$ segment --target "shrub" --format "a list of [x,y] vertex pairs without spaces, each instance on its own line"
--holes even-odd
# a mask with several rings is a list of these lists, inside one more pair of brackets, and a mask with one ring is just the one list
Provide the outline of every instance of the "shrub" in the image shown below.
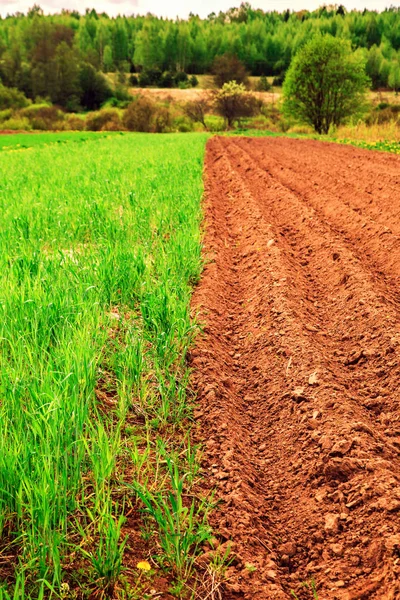
[[134,100],[127,108],[122,119],[123,124],[129,131],[146,132],[152,131],[153,119],[156,109],[154,102],[144,96],[137,96]]
[[36,104],[21,110],[20,115],[29,119],[32,127],[35,130],[47,131],[63,129],[63,123],[65,119],[65,114],[59,107],[43,104]]
[[197,77],[194,75],[192,75],[189,80],[191,87],[197,87],[199,85],[199,81]]
[[179,85],[180,83],[184,83],[188,82],[188,78],[189,80],[187,73],[181,71],[176,74],[175,79],[176,83]]
[[132,100],[132,96],[127,89],[128,88],[119,85],[115,88],[113,96],[117,101],[122,102],[129,102]]
[[28,131],[32,130],[32,125],[26,117],[12,117],[2,123],[2,129],[6,130],[19,131]]
[[86,119],[86,130],[93,131],[117,131],[122,129],[121,119],[118,111],[114,109],[102,109],[102,110],[89,114]]
[[168,108],[164,106],[160,106],[156,108],[153,119],[153,126],[152,130],[153,130],[157,133],[163,133],[171,130],[171,125],[172,121],[170,112]]
[[157,68],[152,69],[147,69],[143,71],[139,76],[139,83],[140,87],[145,87],[152,86],[159,87],[161,82],[162,74],[161,70]]
[[175,84],[175,74],[169,71],[163,73],[162,77],[161,77],[159,85],[163,88],[173,88]]
[[65,130],[76,131],[83,131],[85,128],[85,121],[81,118],[75,115],[71,114],[67,114],[64,122],[64,126]]
[[216,57],[212,66],[212,71],[214,78],[214,82],[217,87],[222,88],[224,84],[235,80],[237,84],[242,84],[246,86],[249,84],[248,74],[242,62],[233,54],[226,53],[224,55]]
[[191,121],[187,117],[183,115],[179,115],[173,120],[172,129],[180,132],[185,133],[193,131],[193,125]]
[[210,108],[210,99],[207,97],[201,97],[197,99],[189,102],[188,102],[183,106],[183,110],[185,114],[192,122],[197,123],[201,123],[207,131],[207,126],[205,121],[205,117]]
[[369,125],[377,124],[378,125],[391,122],[396,122],[399,120],[400,110],[400,105],[393,105],[387,104],[386,108],[378,108],[371,112],[366,119],[366,123]]
[[0,111],[0,123],[11,118],[13,113],[12,109],[6,109]]
[[129,82],[132,87],[137,87],[139,83],[138,78],[135,74],[131,74],[129,78]]
[[9,108],[18,109],[23,108],[29,105],[30,101],[25,97],[24,93],[15,88],[9,88],[4,86],[0,83],[0,110],[8,109]]
[[229,128],[233,126],[235,120],[244,117],[254,116],[260,112],[260,102],[252,93],[247,91],[243,84],[238,84],[232,81],[223,86],[214,96],[214,105],[217,113],[221,115]]
[[272,87],[267,78],[265,75],[262,75],[257,83],[256,88],[257,91],[262,91],[266,92],[271,90],[273,88]]

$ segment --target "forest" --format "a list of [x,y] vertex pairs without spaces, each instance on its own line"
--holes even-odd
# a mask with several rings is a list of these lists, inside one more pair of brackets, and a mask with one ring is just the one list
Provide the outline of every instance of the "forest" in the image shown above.
[[168,20],[150,15],[109,17],[104,13],[98,14],[93,8],[82,15],[74,11],[63,10],[60,14],[46,16],[37,4],[27,14],[15,13],[0,20],[0,77],[2,85],[17,89],[32,99],[47,99],[69,110],[98,108],[107,96],[107,83],[102,73],[118,72],[123,83],[130,77],[132,86],[137,82],[137,74],[141,74],[143,84],[146,73],[162,73],[167,86],[188,83],[175,74],[201,74],[211,72],[216,57],[229,53],[241,60],[250,74],[272,76],[282,80],[292,58],[300,47],[316,32],[327,33],[350,41],[353,48],[365,54],[366,68],[373,89],[390,86],[390,81],[400,81],[400,9],[393,7],[382,12],[356,11],[347,12],[343,6],[324,6],[313,12],[266,12],[254,9],[246,2],[239,7],[217,14],[212,13],[204,20],[193,14],[186,20]]

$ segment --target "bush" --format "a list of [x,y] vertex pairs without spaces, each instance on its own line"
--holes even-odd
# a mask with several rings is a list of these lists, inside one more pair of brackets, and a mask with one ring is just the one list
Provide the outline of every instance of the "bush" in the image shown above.
[[75,115],[71,114],[67,114],[64,123],[64,129],[68,131],[83,131],[85,128],[85,121],[79,117]]
[[2,123],[2,129],[6,130],[19,131],[28,131],[32,130],[32,125],[26,117],[12,117]]
[[153,121],[153,131],[157,133],[163,133],[171,130],[171,125],[172,121],[170,112],[168,108],[164,106],[158,106],[155,111]]
[[253,116],[259,113],[261,104],[258,100],[252,93],[247,91],[243,84],[237,84],[234,80],[223,85],[221,90],[216,93],[214,99],[214,105],[217,113],[221,115],[230,129],[233,125],[235,120],[240,118]]
[[124,127],[130,131],[145,132],[150,132],[152,129],[154,115],[156,111],[156,106],[152,101],[144,96],[139,96],[127,107],[122,120]]
[[103,109],[102,110],[89,114],[86,119],[86,130],[93,131],[117,131],[122,129],[122,125],[119,113],[116,109]]
[[175,74],[171,72],[168,71],[164,73],[163,74],[160,80],[160,87],[165,88],[173,88],[175,85]]
[[248,86],[249,82],[248,75],[244,65],[235,55],[227,53],[223,55],[216,57],[212,66],[212,71],[214,78],[215,85],[221,89],[227,82],[236,81],[237,84],[241,84]]
[[197,77],[194,75],[192,75],[189,80],[191,87],[197,87],[199,85],[199,81]]
[[15,88],[9,88],[4,86],[0,83],[0,110],[9,109],[7,108],[18,109],[23,108],[29,105],[30,101],[25,97],[24,93]]
[[176,83],[179,85],[180,83],[184,83],[188,82],[188,78],[189,80],[187,73],[181,71],[176,74],[175,79]]
[[58,130],[63,128],[61,125],[65,118],[65,113],[56,106],[42,105],[33,105],[20,111],[21,116],[29,119],[33,129],[45,131]]
[[162,73],[160,69],[156,68],[152,69],[147,69],[142,72],[139,76],[139,87],[147,87],[152,86],[159,87],[161,82],[162,77]]
[[132,87],[137,87],[139,83],[138,78],[135,74],[132,74],[129,78],[129,82]]
[[378,108],[371,112],[366,119],[367,125],[371,125],[375,124],[380,125],[385,123],[394,122],[398,122],[400,114],[400,105],[393,105],[387,104],[386,108]]
[[256,86],[256,90],[259,91],[265,92],[269,91],[273,88],[272,87],[267,78],[264,74],[259,79],[259,80]]
[[191,121],[186,117],[182,115],[179,115],[173,120],[172,129],[182,133],[185,133],[193,131],[193,125]]
[[201,123],[207,131],[207,126],[205,121],[205,117],[210,108],[210,101],[208,97],[199,97],[198,99],[188,102],[183,106],[183,110],[185,114],[192,122],[197,123]]
[[125,102],[129,102],[132,100],[132,96],[126,88],[122,86],[117,86],[114,91],[113,97],[119,102],[121,103]]
[[12,109],[6,109],[0,111],[0,123],[11,118],[13,113]]

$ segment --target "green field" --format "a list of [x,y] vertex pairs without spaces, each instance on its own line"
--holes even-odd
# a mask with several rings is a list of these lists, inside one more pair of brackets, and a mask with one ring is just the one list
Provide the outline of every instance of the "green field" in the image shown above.
[[[160,571],[169,578],[177,595],[189,579],[195,548],[209,533],[205,521],[206,507],[190,492],[198,467],[187,435],[190,404],[186,399],[187,369],[185,357],[195,331],[188,312],[191,290],[201,271],[201,240],[200,233],[203,157],[207,136],[199,134],[152,136],[132,134],[116,135],[63,134],[1,137],[0,143],[7,148],[33,144],[29,151],[1,153],[0,298],[1,317],[0,350],[0,540],[0,599],[114,597],[143,598]],[[145,561],[143,572],[135,567],[139,561]]]
[[104,132],[61,132],[55,133],[51,132],[38,134],[26,133],[8,134],[0,135],[0,151],[16,151],[48,145],[58,144],[62,144],[70,142],[80,143],[90,141],[97,141],[117,135],[123,135],[122,133]]

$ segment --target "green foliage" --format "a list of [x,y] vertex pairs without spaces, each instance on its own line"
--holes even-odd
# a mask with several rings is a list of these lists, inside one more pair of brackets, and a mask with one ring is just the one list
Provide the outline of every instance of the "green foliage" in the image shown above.
[[235,121],[243,117],[248,117],[256,115],[260,110],[260,103],[252,93],[247,91],[243,84],[239,84],[234,81],[232,81],[223,85],[222,89],[217,92],[214,97],[214,105],[216,112],[224,118],[228,127],[231,128]]
[[109,109],[103,109],[99,111],[91,113],[87,116],[86,121],[86,130],[91,131],[120,131],[122,128],[122,124],[119,111],[115,109]]
[[207,112],[210,110],[211,104],[210,98],[206,96],[202,96],[195,100],[187,102],[183,107],[184,112],[191,121],[195,123],[200,123],[207,131],[207,125],[205,120]]
[[271,90],[272,88],[272,86],[265,75],[262,75],[259,80],[256,87],[257,91],[262,91],[266,92]]
[[164,133],[170,131],[172,126],[172,116],[169,107],[155,102],[146,96],[138,95],[128,106],[124,113],[122,121],[124,126],[128,131],[145,132]]
[[138,96],[134,100],[127,108],[123,117],[123,124],[126,129],[130,131],[143,132],[149,132],[152,130],[153,120],[156,110],[155,104],[149,98],[142,96]]
[[400,64],[398,61],[394,61],[391,65],[388,80],[389,87],[393,89],[397,94],[400,88]]
[[61,124],[64,119],[64,114],[61,110],[54,106],[40,105],[33,105],[20,111],[20,115],[29,119],[32,129],[37,130],[49,131],[54,130],[63,129]]
[[214,61],[212,67],[212,71],[214,78],[215,85],[220,88],[221,88],[227,83],[234,81],[238,84],[248,85],[248,74],[243,63],[233,54],[227,53],[221,56],[217,56]]
[[391,105],[387,103],[381,103],[367,116],[366,121],[367,125],[377,124],[381,125],[385,123],[396,122],[400,123],[400,104],[395,104]]
[[365,104],[365,94],[368,83],[364,61],[360,54],[351,52],[350,45],[329,35],[317,35],[304,45],[293,60],[285,79],[283,89],[284,103],[283,108],[285,114],[310,125],[319,133],[328,133],[331,124],[337,126],[344,122],[347,118],[360,112]]
[[8,88],[0,84],[0,110],[11,108],[16,108],[16,109],[25,107],[29,105],[29,100],[25,97],[24,93],[15,88]]
[[[169,20],[157,18],[152,15],[109,18],[107,15],[89,11],[82,17],[75,11],[64,11],[60,14],[47,16],[39,11],[30,11],[27,16],[18,13],[0,21],[0,79],[5,86],[22,91],[27,97],[36,100],[38,96],[47,98],[69,110],[74,110],[82,105],[80,78],[83,65],[91,65],[95,71],[133,73],[157,70],[161,73],[210,73],[215,62],[221,60],[221,55],[236,57],[252,75],[274,76],[282,80],[293,56],[313,35],[328,33],[363,51],[367,64],[367,72],[375,88],[388,86],[388,78],[392,61],[399,62],[400,38],[400,12],[395,6],[379,13],[371,11],[345,11],[342,6],[336,9],[332,5],[316,11],[283,12],[254,10],[246,3],[240,9],[212,14],[207,19]],[[224,78],[222,83],[231,80],[242,81],[243,69]],[[146,80],[143,76],[143,85],[156,85]],[[186,84],[176,81],[177,86]]]
[[[154,87],[167,88],[180,87],[185,88],[194,87],[199,84],[197,78],[192,78],[189,80],[188,74],[184,72],[166,71],[162,72],[162,70],[158,68],[151,69],[146,69],[141,72],[137,83],[141,87]],[[135,82],[136,77],[133,81]]]
[[112,92],[103,75],[97,72],[93,66],[87,63],[82,65],[79,75],[80,91],[80,102],[85,109],[92,110],[98,109],[106,100],[112,96]]
[[2,124],[2,129],[8,130],[23,131],[29,131],[32,129],[32,125],[27,117],[15,116],[5,120]]

